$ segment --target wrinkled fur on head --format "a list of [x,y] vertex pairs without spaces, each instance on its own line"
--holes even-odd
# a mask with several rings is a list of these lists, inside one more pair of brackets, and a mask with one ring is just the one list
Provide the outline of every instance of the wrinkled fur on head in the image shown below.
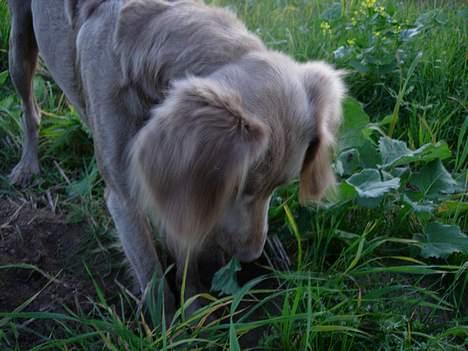
[[336,141],[337,134],[341,121],[341,117],[342,113],[341,108],[343,98],[346,90],[342,78],[344,72],[333,69],[331,66],[323,62],[311,62],[304,65],[304,82],[310,101],[313,113],[312,117],[316,125],[317,131],[317,136],[311,142],[306,152],[303,165],[300,176],[300,189],[299,196],[302,204],[310,200],[318,200],[322,198],[328,188],[335,184],[335,178],[333,170],[331,167],[332,149]]
[[134,183],[140,196],[153,215],[157,214],[158,220],[168,234],[178,239],[179,245],[194,248],[201,245],[205,236],[211,231],[228,203],[242,187],[248,169],[265,151],[268,140],[268,129],[263,123],[244,111],[238,96],[232,91],[218,82],[205,78],[190,78],[176,83],[163,104],[152,111],[152,117],[148,124],[137,135],[131,151],[131,170]]

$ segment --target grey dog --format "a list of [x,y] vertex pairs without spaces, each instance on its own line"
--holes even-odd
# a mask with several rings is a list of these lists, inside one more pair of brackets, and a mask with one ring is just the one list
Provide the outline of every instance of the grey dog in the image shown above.
[[[267,215],[271,195],[276,187],[299,177],[301,202],[321,198],[328,186],[334,183],[330,154],[341,118],[341,104],[345,91],[341,72],[322,62],[299,63],[283,54],[270,50],[229,11],[206,5],[200,1],[126,0],[9,0],[12,19],[10,46],[10,75],[23,103],[24,142],[21,160],[9,176],[14,183],[25,184],[39,171],[37,149],[40,112],[33,95],[32,80],[39,53],[52,76],[92,132],[97,163],[106,184],[106,203],[117,229],[121,244],[143,292],[153,275],[162,277],[163,271],[154,246],[149,217],[160,230],[168,249],[176,261],[178,283],[187,266],[186,295],[191,296],[203,290],[199,281],[198,260],[203,248],[209,245],[226,254],[244,261],[253,261],[261,255],[268,230]],[[172,311],[176,302],[166,283],[166,311]]]

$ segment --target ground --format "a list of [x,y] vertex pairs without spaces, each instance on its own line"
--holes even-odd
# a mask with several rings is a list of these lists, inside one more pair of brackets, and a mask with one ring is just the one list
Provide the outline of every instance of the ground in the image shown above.
[[[70,224],[63,214],[55,213],[48,207],[38,208],[29,202],[10,198],[0,200],[0,312],[49,312],[64,313],[67,309],[86,312],[93,307],[92,299],[96,299],[96,290],[90,277],[84,269],[82,249],[87,224],[83,222]],[[53,321],[37,321],[25,320],[22,326],[34,330],[34,333],[18,333],[18,343],[24,347],[34,345],[41,337],[50,333],[55,326]],[[117,287],[113,279],[120,279],[118,274],[108,274],[96,268],[93,278],[106,294]],[[0,320],[0,325],[8,323],[8,319]]]
[[[80,224],[66,224],[64,219],[48,210],[31,208],[27,203],[17,203],[10,200],[2,200],[0,204],[0,226],[2,230],[0,245],[0,264],[4,267],[0,274],[0,287],[4,292],[0,298],[0,305],[3,311],[11,311],[18,307],[38,292],[39,296],[26,306],[26,310],[49,311],[59,310],[62,304],[68,304],[73,303],[74,295],[78,298],[85,293],[89,293],[89,289],[75,275],[63,270],[69,260],[79,249],[79,244],[81,228]],[[37,266],[37,270],[28,269],[29,265]],[[51,283],[44,289],[44,284],[49,281]]]

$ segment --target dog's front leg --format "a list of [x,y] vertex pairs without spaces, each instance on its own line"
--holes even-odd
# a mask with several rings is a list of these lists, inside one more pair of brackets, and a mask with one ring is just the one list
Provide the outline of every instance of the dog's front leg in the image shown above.
[[[107,206],[116,226],[120,240],[126,255],[130,262],[131,266],[136,274],[141,291],[144,292],[154,275],[159,278],[164,279],[162,269],[154,245],[151,235],[150,227],[142,213],[135,209],[135,206],[129,203],[115,192],[107,188],[106,197]],[[175,302],[174,297],[166,281],[164,280],[164,304],[167,320],[171,320],[175,309]]]

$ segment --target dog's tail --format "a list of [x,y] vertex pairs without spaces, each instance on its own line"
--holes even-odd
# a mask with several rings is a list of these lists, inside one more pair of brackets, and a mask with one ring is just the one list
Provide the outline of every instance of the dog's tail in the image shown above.
[[316,126],[317,134],[316,138],[312,140],[306,153],[300,177],[300,190],[299,195],[301,203],[311,200],[318,200],[323,197],[327,189],[335,184],[335,177],[331,164],[332,148],[336,142],[337,133],[341,123],[342,108],[341,106],[346,90],[342,77],[344,76],[345,72],[340,70],[336,70],[331,66],[323,62],[309,62],[303,66],[304,72],[304,82],[310,101],[313,113],[312,117]]

